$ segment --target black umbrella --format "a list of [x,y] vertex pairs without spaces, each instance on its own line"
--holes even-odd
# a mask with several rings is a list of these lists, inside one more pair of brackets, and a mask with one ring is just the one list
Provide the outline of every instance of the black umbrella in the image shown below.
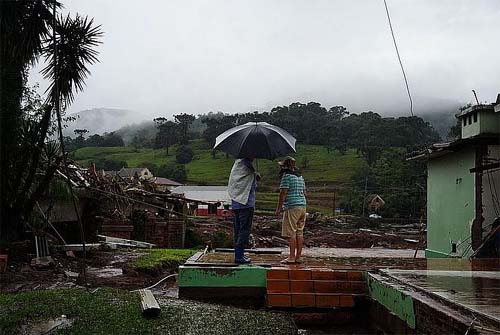
[[214,149],[218,149],[231,155],[237,158],[255,158],[274,159],[278,157],[283,157],[292,152],[296,152],[295,145],[296,139],[286,131],[276,126],[263,122],[248,122],[248,123],[229,129],[217,137]]

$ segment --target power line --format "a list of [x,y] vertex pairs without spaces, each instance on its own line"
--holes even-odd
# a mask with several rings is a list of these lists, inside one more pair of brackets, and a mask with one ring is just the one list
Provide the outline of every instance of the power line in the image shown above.
[[386,0],[384,0],[384,3],[387,16],[390,29],[395,48],[400,66],[401,68],[405,83],[407,92],[409,98],[410,106],[410,110],[411,116],[414,116],[413,109],[413,103],[410,91],[406,74],[403,65],[398,48],[393,29],[389,12]]

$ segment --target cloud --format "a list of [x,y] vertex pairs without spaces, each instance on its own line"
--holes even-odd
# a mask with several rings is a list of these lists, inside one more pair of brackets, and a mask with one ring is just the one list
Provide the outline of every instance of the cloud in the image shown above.
[[[408,113],[408,101],[391,38],[382,1],[362,0],[353,1],[313,0],[149,0],[145,1],[65,0],[66,12],[86,14],[96,19],[105,33],[100,51],[100,63],[94,66],[85,91],[77,96],[69,112],[101,107],[130,109],[142,114],[144,119],[183,112],[198,114],[211,111],[238,112],[267,109],[297,101],[317,101],[327,106],[341,104],[353,111],[373,110],[383,114]],[[481,100],[492,100],[500,90],[500,65],[497,61],[500,14],[500,2],[495,0],[446,0],[442,1],[422,0],[388,1],[396,36],[415,100],[416,111],[420,112],[433,101],[472,101],[471,89],[476,89]],[[41,81],[39,75],[33,74],[32,81]]]

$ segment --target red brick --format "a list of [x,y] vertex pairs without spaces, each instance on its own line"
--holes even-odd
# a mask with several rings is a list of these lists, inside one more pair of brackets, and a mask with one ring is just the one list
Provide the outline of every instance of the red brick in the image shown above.
[[340,292],[351,292],[352,288],[351,284],[352,284],[351,282],[347,281],[337,281],[336,283],[337,291]]
[[362,281],[363,279],[362,272],[358,271],[351,271],[347,272],[347,279],[353,281]]
[[267,306],[270,307],[291,307],[291,296],[287,294],[268,294],[267,297]]
[[321,308],[337,307],[340,306],[340,300],[338,295],[318,294],[316,296],[316,307]]
[[332,281],[314,281],[314,289],[316,293],[335,293],[337,290],[336,286],[336,282]]
[[294,280],[290,281],[290,289],[292,293],[312,293],[314,292],[314,288],[313,281],[309,281],[305,280],[306,281],[298,280]]
[[293,294],[292,297],[292,306],[295,307],[314,307],[316,306],[315,301],[315,295],[313,294]]
[[289,277],[292,280],[311,280],[311,271],[309,270],[290,270]]
[[267,279],[288,279],[289,277],[289,273],[288,269],[285,269],[273,268],[267,271]]
[[364,282],[351,282],[352,292],[355,293],[362,293],[366,292],[366,286]]
[[347,272],[345,271],[334,271],[334,276],[335,280],[347,280]]
[[354,305],[354,299],[352,295],[344,295],[340,296],[340,306],[343,307],[353,307]]
[[315,280],[333,280],[334,278],[334,272],[330,270],[313,270],[311,271],[312,279]]
[[277,280],[269,279],[271,280],[267,280],[267,292],[270,293],[289,293],[290,289],[289,280]]

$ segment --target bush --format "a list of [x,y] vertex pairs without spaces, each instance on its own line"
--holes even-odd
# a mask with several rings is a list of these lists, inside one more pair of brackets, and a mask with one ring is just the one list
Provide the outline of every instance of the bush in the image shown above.
[[176,153],[176,162],[180,164],[186,164],[190,162],[191,162],[194,156],[193,150],[188,146],[182,145],[177,148]]
[[187,180],[187,173],[184,165],[178,165],[170,164],[168,165],[163,165],[157,168],[156,168],[154,173],[156,176],[169,178],[179,182],[183,182]]

